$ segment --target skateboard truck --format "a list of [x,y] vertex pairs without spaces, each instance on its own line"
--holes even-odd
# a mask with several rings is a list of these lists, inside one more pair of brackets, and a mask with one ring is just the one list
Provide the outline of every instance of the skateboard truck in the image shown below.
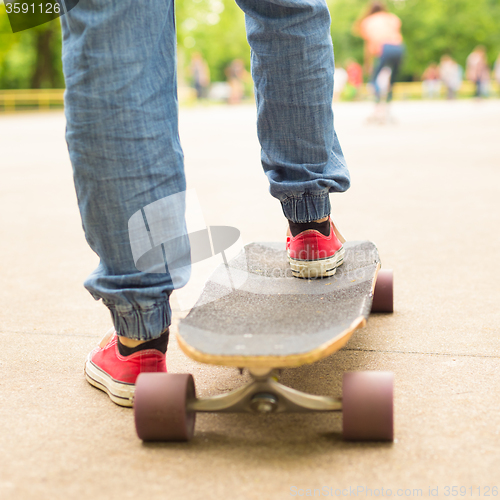
[[277,370],[261,370],[249,369],[250,374],[253,380],[244,386],[225,394],[193,400],[187,403],[188,411],[201,412],[264,413],[302,412],[323,411],[340,411],[342,407],[342,401],[328,396],[316,396],[301,392],[278,383]]
[[188,441],[193,437],[196,412],[247,413],[267,414],[295,412],[343,411],[343,435],[345,439],[357,441],[393,441],[393,374],[389,372],[352,372],[344,373],[342,399],[328,396],[318,396],[305,393],[280,384],[277,379],[277,370],[263,369],[249,369],[253,381],[229,393],[197,399],[195,395],[194,379],[191,374],[143,373],[137,378],[134,404],[137,435],[144,441]]

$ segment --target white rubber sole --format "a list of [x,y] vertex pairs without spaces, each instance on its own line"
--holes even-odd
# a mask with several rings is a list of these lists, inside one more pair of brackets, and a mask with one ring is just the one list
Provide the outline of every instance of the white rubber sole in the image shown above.
[[105,372],[98,367],[88,358],[85,365],[85,375],[88,382],[95,387],[107,393],[111,400],[117,405],[125,407],[133,407],[133,402],[135,391],[135,385],[116,381]]
[[292,273],[294,277],[310,279],[328,277],[333,276],[336,272],[337,268],[343,264],[344,260],[345,251],[342,246],[333,256],[328,258],[308,261],[291,258],[288,251],[288,257]]

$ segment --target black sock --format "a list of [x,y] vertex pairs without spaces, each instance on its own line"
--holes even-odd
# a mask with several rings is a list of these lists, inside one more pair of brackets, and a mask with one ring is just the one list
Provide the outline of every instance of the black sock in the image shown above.
[[326,221],[322,222],[295,223],[289,220],[289,225],[292,236],[294,237],[301,232],[307,230],[312,229],[318,231],[325,236],[330,236],[330,220],[329,217]]
[[150,349],[154,349],[159,351],[165,354],[167,350],[168,341],[169,337],[169,329],[167,328],[160,337],[150,340],[132,348],[126,346],[121,343],[118,337],[118,345],[119,353],[123,356],[128,356],[142,350]]

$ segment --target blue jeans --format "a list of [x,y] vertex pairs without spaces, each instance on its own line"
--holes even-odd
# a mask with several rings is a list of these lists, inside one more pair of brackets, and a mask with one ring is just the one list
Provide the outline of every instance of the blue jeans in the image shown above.
[[[173,0],[80,0],[79,4],[61,19],[63,30],[63,66],[66,83],[65,105],[67,122],[66,134],[82,221],[87,241],[100,258],[100,264],[84,284],[96,300],[101,299],[110,310],[115,327],[121,336],[142,340],[156,338],[172,322],[168,298],[175,287],[170,273],[142,273],[135,266],[128,234],[128,220],[150,204],[186,190],[183,155],[179,138],[176,72],[176,38]],[[329,192],[344,192],[349,186],[349,175],[333,124],[332,102],[334,65],[329,14],[325,0],[236,0],[246,15],[247,36],[252,52],[252,74],[255,85],[258,133],[262,149],[262,164],[269,181],[271,194],[281,201],[285,217],[295,223],[319,219],[330,214]]]
[[392,99],[393,91],[393,87],[399,72],[404,53],[404,44],[397,45],[385,44],[383,47],[382,53],[372,75],[371,81],[375,90],[376,101],[379,102],[381,97],[381,92],[377,82],[377,78],[384,67],[389,67],[391,70],[391,75],[389,88],[387,96],[387,100],[389,103]]

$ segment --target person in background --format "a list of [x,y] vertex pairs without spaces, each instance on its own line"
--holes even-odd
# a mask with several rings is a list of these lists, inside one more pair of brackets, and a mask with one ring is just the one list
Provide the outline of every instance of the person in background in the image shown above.
[[[396,81],[404,54],[404,47],[401,29],[402,24],[400,18],[394,14],[388,12],[385,4],[381,1],[375,0],[370,3],[367,14],[354,26],[355,33],[365,40],[365,70],[369,71],[374,66],[371,76],[371,82],[374,88],[376,102],[381,103],[381,91],[377,83],[377,77],[384,67],[390,68],[391,72],[390,86],[386,98],[387,103],[392,100],[394,82]],[[386,113],[386,107],[382,105],[376,108],[375,114]],[[375,58],[377,62],[373,65]]]
[[439,68],[440,77],[442,82],[446,89],[447,99],[455,99],[462,84],[463,75],[463,71],[459,64],[449,55],[447,53],[441,57]]
[[475,83],[476,87],[474,97],[478,98],[487,96],[489,83],[489,69],[486,54],[486,50],[484,46],[480,45],[479,44],[467,58],[466,67],[466,75],[467,79]]
[[197,99],[202,99],[207,97],[208,90],[210,83],[210,71],[208,65],[199,52],[195,52],[192,56],[190,69],[193,80],[193,84],[196,91]]
[[391,80],[392,72],[390,68],[386,66],[378,74],[376,82],[378,87],[380,91],[381,98],[382,100],[387,99],[388,92],[390,91],[391,84]]
[[249,80],[250,77],[244,66],[244,62],[240,59],[234,59],[226,69],[226,75],[230,90],[230,94],[228,100],[229,104],[239,104],[243,99],[245,91],[244,83]]
[[422,76],[422,85],[423,97],[431,99],[439,97],[441,88],[440,73],[438,65],[434,61],[426,68]]
[[363,70],[361,65],[356,61],[352,59],[348,59],[346,63],[347,78],[347,82],[354,90],[353,94],[354,99],[358,97],[361,87],[363,83]]

